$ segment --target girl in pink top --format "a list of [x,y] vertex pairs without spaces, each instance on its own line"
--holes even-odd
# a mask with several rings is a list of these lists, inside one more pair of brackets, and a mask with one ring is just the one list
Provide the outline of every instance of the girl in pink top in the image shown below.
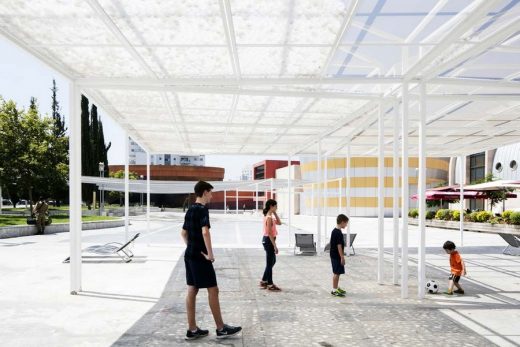
[[266,200],[266,203],[263,212],[264,216],[262,244],[266,253],[266,267],[261,281],[260,282],[260,287],[272,291],[280,291],[281,289],[273,283],[272,274],[272,269],[276,262],[276,254],[278,254],[278,249],[276,243],[276,237],[278,233],[275,225],[281,225],[280,219],[276,213],[277,207],[277,202],[272,199]]

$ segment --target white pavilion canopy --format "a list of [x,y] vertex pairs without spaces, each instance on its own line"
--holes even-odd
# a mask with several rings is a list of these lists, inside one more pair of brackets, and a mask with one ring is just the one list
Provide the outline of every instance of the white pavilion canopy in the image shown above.
[[[315,144],[321,139],[321,149],[328,154],[340,153],[348,142],[352,155],[376,155],[378,105],[390,116],[392,108],[400,104],[403,84],[410,89],[410,155],[417,154],[419,106],[418,84],[426,83],[428,156],[455,156],[520,141],[520,7],[517,1],[489,0],[431,1],[377,0],[371,1],[337,0],[188,0],[175,2],[154,0],[3,0],[0,9],[0,34],[7,38],[71,79],[79,89],[114,118],[149,153],[298,155],[316,153]],[[392,143],[392,117],[385,117],[385,143]]]
[[[70,158],[71,294],[81,290],[81,127],[79,120],[79,93],[83,93],[115,119],[131,137],[149,153],[289,155],[317,154],[317,183],[322,182],[321,155],[378,156],[378,283],[384,283],[384,155],[393,155],[393,283],[398,285],[399,198],[399,178],[408,181],[408,155],[419,156],[419,223],[418,296],[424,299],[425,269],[426,156],[462,156],[520,141],[520,5],[518,0],[424,0],[411,2],[403,0],[196,0],[171,1],[147,0],[2,0],[0,8],[0,34],[61,73],[71,81]],[[408,260],[407,199],[402,199],[401,266],[401,298],[408,297]],[[321,245],[321,201],[317,214],[317,244]],[[398,170],[398,141],[401,145],[402,175]],[[124,187],[127,202],[130,183],[127,174]],[[128,238],[128,208],[125,204],[125,230]],[[408,185],[403,183],[401,197],[409,196]],[[461,210],[460,244],[463,239],[463,214]],[[289,199],[288,223],[290,232],[291,204]],[[321,189],[317,189],[317,202],[322,200]],[[291,191],[291,178],[288,174],[287,191]]]

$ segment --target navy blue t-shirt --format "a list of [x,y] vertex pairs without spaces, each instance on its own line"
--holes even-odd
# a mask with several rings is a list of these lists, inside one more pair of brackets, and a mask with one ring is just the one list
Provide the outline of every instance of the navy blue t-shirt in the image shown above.
[[341,244],[344,250],[345,246],[345,243],[342,231],[340,229],[336,228],[331,232],[330,245],[330,257],[333,258],[340,259],[340,255],[338,251],[338,247],[336,247],[340,244]]
[[195,204],[191,205],[186,213],[183,229],[187,231],[188,238],[187,247],[185,253],[185,259],[198,259],[200,260],[205,259],[201,252],[207,254],[207,250],[204,241],[202,233],[202,228],[206,226],[210,229],[209,212],[206,206],[196,202]]

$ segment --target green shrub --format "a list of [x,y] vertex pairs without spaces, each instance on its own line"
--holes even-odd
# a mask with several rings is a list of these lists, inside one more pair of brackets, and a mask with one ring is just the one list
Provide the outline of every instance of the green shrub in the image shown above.
[[510,218],[510,217],[513,212],[512,210],[507,210],[502,213],[502,218],[507,222]]
[[499,224],[501,220],[499,217],[494,217],[490,219],[489,222],[490,224],[495,225],[495,224]]
[[452,219],[452,211],[448,209],[440,209],[436,212],[435,217],[435,219],[444,220],[448,221]]
[[[452,220],[457,221],[461,220],[460,219],[460,210],[453,210],[452,213]],[[466,215],[466,213],[463,214]]]
[[509,220],[511,224],[520,225],[520,212],[512,212],[510,215]]
[[428,220],[434,219],[436,214],[436,212],[434,211],[427,211],[426,214],[425,218]]
[[476,222],[486,222],[493,218],[493,214],[491,212],[485,211],[481,211],[477,213],[476,218]]
[[412,218],[417,218],[419,214],[419,212],[417,208],[414,208],[409,210],[408,216]]
[[471,222],[477,222],[478,220],[477,221],[477,216],[479,212],[475,211],[469,214],[468,219]]

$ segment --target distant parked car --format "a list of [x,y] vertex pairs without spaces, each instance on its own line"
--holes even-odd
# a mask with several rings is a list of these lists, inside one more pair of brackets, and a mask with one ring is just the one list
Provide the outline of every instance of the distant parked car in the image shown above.
[[12,200],[7,199],[3,199],[2,201],[2,205],[5,206],[11,206],[13,205],[11,201]]

